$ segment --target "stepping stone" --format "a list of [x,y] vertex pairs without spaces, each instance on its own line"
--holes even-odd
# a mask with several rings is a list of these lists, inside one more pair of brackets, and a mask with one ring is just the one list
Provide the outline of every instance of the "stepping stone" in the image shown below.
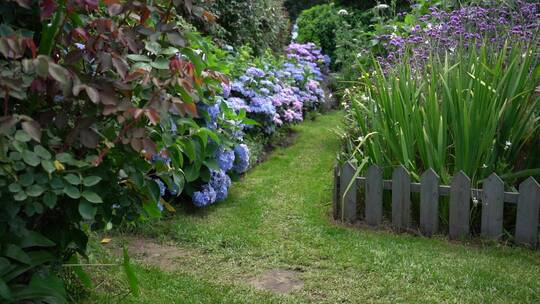
[[255,278],[250,281],[250,285],[254,286],[255,288],[269,291],[281,294],[287,294],[297,290],[301,290],[304,285],[303,281],[298,278],[298,272],[290,270],[280,269],[274,269],[266,272],[259,277]]

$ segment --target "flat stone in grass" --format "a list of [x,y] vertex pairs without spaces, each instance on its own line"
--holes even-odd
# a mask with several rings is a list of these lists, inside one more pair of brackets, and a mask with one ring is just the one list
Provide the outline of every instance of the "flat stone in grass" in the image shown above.
[[256,288],[282,294],[287,294],[297,290],[301,290],[304,284],[298,277],[298,272],[290,270],[280,269],[273,269],[266,272],[259,277],[251,279],[249,284]]

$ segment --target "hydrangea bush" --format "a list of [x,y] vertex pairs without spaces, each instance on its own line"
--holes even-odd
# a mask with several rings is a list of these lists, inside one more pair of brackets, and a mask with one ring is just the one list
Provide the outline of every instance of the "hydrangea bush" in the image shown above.
[[[223,81],[221,96],[217,97],[213,105],[200,105],[201,112],[208,114],[202,119],[208,128],[228,139],[219,143],[214,142],[209,144],[214,151],[213,158],[216,166],[189,181],[188,191],[195,206],[202,207],[222,201],[227,197],[228,189],[231,185],[231,179],[245,172],[250,166],[250,152],[244,138],[263,134],[268,137],[276,132],[278,128],[302,121],[306,112],[318,109],[324,100],[324,92],[320,85],[328,69],[329,58],[321,54],[320,49],[311,44],[291,44],[286,49],[286,57],[278,58],[269,53],[263,58],[235,58],[246,61],[238,77],[229,83]],[[236,57],[243,57],[240,52]],[[230,119],[236,115],[237,119]]]
[[259,66],[248,66],[238,78],[233,80],[230,86],[225,87],[223,96],[226,104],[236,111],[246,110],[248,117],[257,121],[258,126],[246,126],[246,131],[261,130],[267,134],[272,134],[280,127],[284,125],[302,121],[304,112],[319,108],[324,99],[324,92],[320,86],[329,64],[329,58],[322,55],[320,49],[313,44],[291,44],[286,49],[286,58],[271,58],[259,63]]

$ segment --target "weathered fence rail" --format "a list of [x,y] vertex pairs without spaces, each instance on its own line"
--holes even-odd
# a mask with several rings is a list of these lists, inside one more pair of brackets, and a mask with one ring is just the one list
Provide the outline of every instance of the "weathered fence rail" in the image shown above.
[[[467,238],[471,235],[470,228],[471,200],[478,201],[481,205],[481,236],[490,239],[499,239],[503,233],[504,203],[517,204],[517,211],[515,223],[515,242],[537,247],[540,209],[540,184],[531,176],[519,185],[519,192],[505,192],[503,181],[494,173],[482,182],[482,189],[471,188],[471,180],[465,173],[459,172],[452,179],[451,185],[441,185],[438,175],[431,168],[421,175],[419,183],[411,182],[410,174],[404,166],[397,167],[393,172],[391,180],[384,180],[381,167],[371,165],[366,172],[365,176],[356,177],[356,167],[349,162],[340,167],[336,166],[334,173],[334,201],[333,212],[334,218],[349,222],[355,222],[359,217],[359,205],[363,202],[363,214],[360,215],[367,224],[375,226],[382,224],[383,218],[383,190],[391,190],[391,221],[393,226],[398,229],[412,229],[411,193],[419,193],[420,197],[419,228],[425,235],[431,235],[439,232],[439,201],[441,197],[449,196],[449,206],[448,233],[451,239]],[[360,201],[358,195],[360,187],[364,189],[364,199]]]

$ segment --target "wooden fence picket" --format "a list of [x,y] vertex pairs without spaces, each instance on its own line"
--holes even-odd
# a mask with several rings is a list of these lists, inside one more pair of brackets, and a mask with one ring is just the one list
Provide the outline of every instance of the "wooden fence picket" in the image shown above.
[[538,230],[540,218],[540,185],[534,178],[530,177],[519,185],[519,192],[506,192],[501,178],[494,173],[484,180],[482,189],[471,189],[471,180],[462,170],[452,178],[451,185],[440,185],[440,178],[432,168],[427,170],[420,176],[420,183],[411,181],[411,177],[405,166],[399,166],[393,171],[392,180],[383,180],[383,170],[374,164],[370,166],[364,176],[356,176],[357,167],[348,162],[342,166],[334,168],[334,180],[333,217],[348,222],[354,222],[358,219],[357,195],[359,187],[364,187],[365,192],[364,217],[367,224],[375,226],[382,224],[383,220],[383,194],[385,190],[391,190],[392,198],[392,225],[398,229],[412,229],[411,204],[411,193],[420,193],[420,209],[419,228],[425,235],[432,235],[439,232],[439,198],[445,196],[450,196],[449,207],[449,237],[453,239],[470,238],[470,224],[471,198],[482,201],[481,236],[495,240],[501,238],[503,231],[504,207],[506,203],[517,205],[517,212],[515,234],[515,242],[536,246],[540,243]]
[[540,206],[540,186],[536,180],[532,177],[530,177],[519,185],[519,196],[518,200],[516,221],[515,238],[516,242],[536,246],[538,243],[538,230]]
[[373,165],[368,168],[366,176],[365,201],[365,216],[366,222],[370,225],[377,225],[381,224],[382,220],[383,202],[383,182],[382,169],[375,165]]
[[353,180],[355,173],[355,168],[349,163],[345,163],[342,168],[341,172],[340,183],[340,193],[341,211],[343,219],[348,222],[352,222],[356,221],[357,217],[357,198],[358,184],[356,180]]
[[468,237],[470,229],[469,226],[469,218],[471,194],[471,179],[462,171],[458,172],[452,180],[450,193],[449,228],[449,234],[451,239],[455,239]]
[[410,197],[411,189],[411,183],[410,176],[408,172],[404,166],[400,166],[394,170],[392,177],[392,222],[395,228],[409,228],[411,222],[410,209],[411,201]]
[[438,211],[439,203],[439,176],[431,168],[422,174],[420,185],[420,228],[425,234],[430,235],[437,233],[439,225],[439,215]]
[[340,214],[340,191],[339,189],[340,185],[339,172],[340,174],[339,166],[336,165],[333,172],[334,176],[333,200],[333,217],[334,219],[338,219]]
[[482,237],[493,239],[498,239],[502,236],[503,230],[504,191],[504,183],[494,172],[484,181],[483,186],[482,205],[481,228],[481,233]]

